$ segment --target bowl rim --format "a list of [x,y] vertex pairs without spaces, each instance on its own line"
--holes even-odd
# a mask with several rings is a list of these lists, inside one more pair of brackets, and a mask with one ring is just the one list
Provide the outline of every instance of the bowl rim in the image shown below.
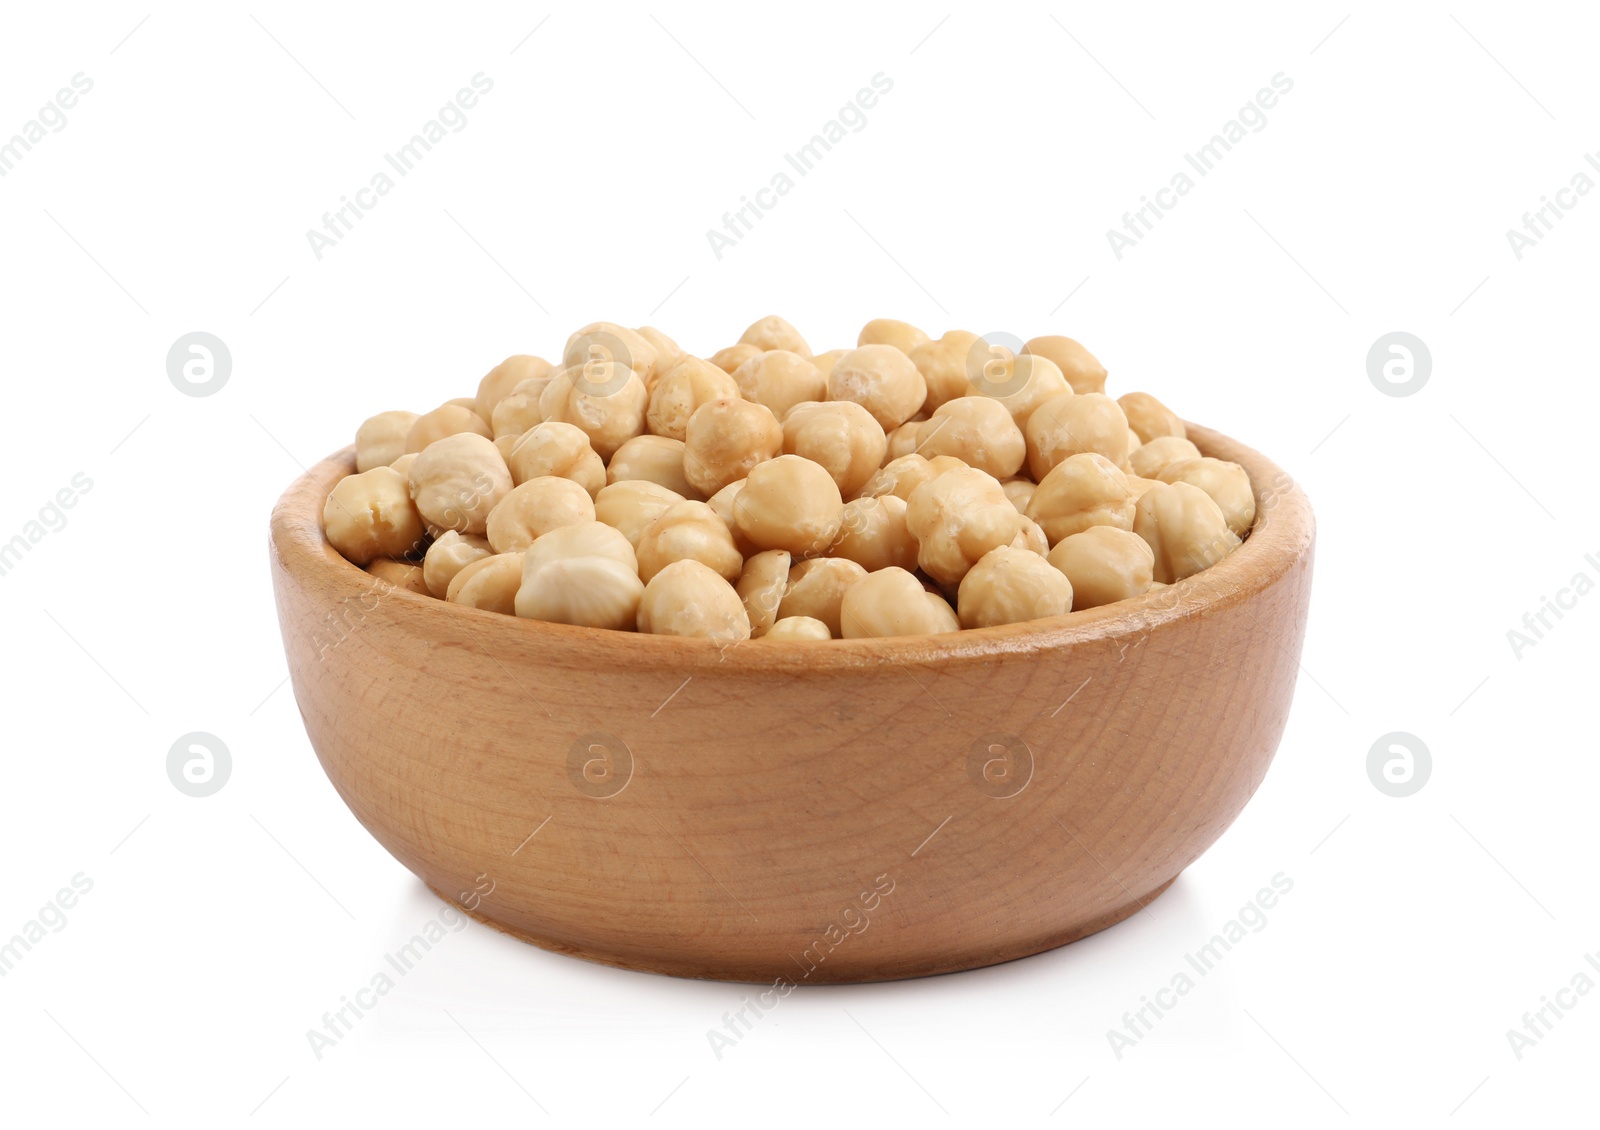
[[[883,664],[948,666],[991,662],[1000,656],[1052,653],[1083,645],[1139,639],[1164,626],[1231,608],[1275,584],[1311,551],[1316,533],[1308,497],[1287,473],[1256,451],[1214,430],[1186,423],[1188,435],[1204,455],[1238,463],[1246,469],[1257,504],[1257,517],[1243,544],[1219,563],[1168,587],[1117,603],[1027,622],[939,634],[828,641],[754,639],[728,642],[555,624],[466,607],[396,587],[382,598],[396,601],[391,621],[430,638],[442,638],[458,625],[492,658],[486,639],[518,651],[534,651],[542,661],[629,670],[679,669],[688,674],[719,667],[730,673],[844,673]],[[343,558],[325,538],[320,517],[332,485],[355,469],[353,444],[312,465],[286,489],[271,511],[270,542],[275,564],[290,577],[323,593],[333,610],[342,601],[369,596],[374,576]]]

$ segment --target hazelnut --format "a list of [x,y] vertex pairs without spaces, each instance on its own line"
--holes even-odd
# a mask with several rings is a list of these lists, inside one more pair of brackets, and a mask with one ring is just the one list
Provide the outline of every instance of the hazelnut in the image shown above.
[[1257,508],[1252,486],[1245,470],[1238,464],[1207,457],[1167,463],[1156,476],[1163,482],[1171,484],[1182,482],[1202,489],[1221,509],[1231,531],[1241,538],[1250,530],[1256,520]]
[[613,455],[605,474],[607,482],[638,480],[654,482],[688,498],[700,498],[700,492],[687,481],[684,471],[685,443],[663,436],[641,435],[626,441]]
[[1027,506],[1026,515],[1040,525],[1052,545],[1070,535],[1092,526],[1110,525],[1129,531],[1133,527],[1134,497],[1125,475],[1113,462],[1096,453],[1082,453],[1069,457],[1054,467],[1037,486]]
[[686,559],[667,564],[646,585],[639,604],[636,623],[639,632],[734,641],[750,638],[751,626],[739,595],[724,577],[698,561]]
[[1053,398],[1042,405],[1029,420],[1026,429],[1028,460],[1031,477],[1040,483],[1052,468],[1072,455],[1097,452],[1121,468],[1127,465],[1128,425],[1117,403],[1104,395],[1091,393]]
[[764,405],[781,421],[789,409],[802,402],[822,400],[827,390],[827,380],[803,355],[783,350],[772,350],[761,353],[745,362],[732,374],[742,396],[747,400]]
[[847,353],[836,361],[826,380],[827,398],[831,401],[853,401],[866,409],[886,432],[906,422],[921,409],[926,396],[926,383],[917,368],[903,352],[889,345],[866,345]]
[[1090,527],[1061,539],[1047,554],[1048,563],[1065,575],[1072,585],[1074,607],[1080,609],[1096,607],[1135,597],[1149,591],[1153,578],[1154,556],[1149,544],[1138,535],[1120,528],[1102,525]]
[[960,623],[955,612],[941,596],[928,592],[914,574],[894,566],[870,573],[849,587],[840,606],[841,639],[888,637],[953,632],[959,630]]
[[491,426],[479,416],[474,409],[455,402],[447,403],[416,418],[407,434],[404,446],[405,453],[418,453],[437,440],[461,433],[474,433],[486,438],[492,438]]
[[978,628],[1015,623],[1064,614],[1072,610],[1073,588],[1068,578],[1039,554],[1026,550],[1002,546],[988,552],[972,566],[959,585],[958,608],[961,627]]
[[1073,339],[1057,335],[1035,337],[1024,344],[1024,353],[1048,358],[1063,374],[1076,394],[1104,393],[1107,371],[1085,348]]
[[[590,445],[587,435],[575,425],[552,421],[538,424],[501,447],[514,484],[519,485],[538,477],[551,476],[569,479],[581,486],[593,497],[607,483],[606,465]],[[504,440],[496,440],[497,448]]]
[[744,478],[755,465],[781,454],[783,435],[782,428],[773,413],[763,405],[736,399],[720,399],[703,404],[692,414],[686,429],[685,474],[688,482],[706,496],[713,495],[731,482]]
[[1240,539],[1229,529],[1221,508],[1202,490],[1185,482],[1172,484],[1158,483],[1144,492],[1135,509],[1133,531],[1149,543],[1154,559],[1153,577],[1157,581],[1170,584],[1183,579],[1216,563],[1238,546]]
[[786,549],[799,558],[824,553],[832,543],[842,520],[843,504],[839,488],[826,469],[798,455],[783,455],[756,465],[745,478],[745,485],[733,501],[734,526],[751,544],[762,549]]
[[708,567],[724,579],[731,581],[739,576],[744,562],[743,556],[735,546],[732,534],[719,515],[706,502],[684,501],[671,505],[645,528],[636,546],[640,576],[647,584],[659,572],[672,563],[685,560],[694,560]]
[[842,600],[851,587],[867,576],[867,570],[855,562],[844,558],[818,558],[797,563],[791,568],[783,597],[777,610],[777,617],[806,616],[823,621],[835,637],[841,634],[840,609]]
[[853,497],[879,470],[887,448],[887,440],[882,428],[861,405],[847,401],[816,403],[804,403],[794,406],[782,420],[784,453],[803,457],[821,466],[833,479],[842,497]]
[[977,560],[992,549],[1010,544],[1021,528],[1022,518],[1011,505],[997,479],[978,469],[961,467],[944,473],[914,489],[908,502],[906,521],[919,546],[918,561],[920,568],[942,585],[955,586]]
[[363,472],[379,466],[389,465],[404,454],[409,433],[419,416],[415,413],[397,410],[378,413],[364,421],[355,434],[357,472]]
[[739,342],[753,346],[762,351],[775,350],[786,350],[808,358],[812,351],[796,329],[781,316],[769,315],[751,324],[740,337]]
[[453,529],[462,533],[484,535],[489,514],[514,486],[511,475],[499,451],[491,440],[478,433],[463,432],[448,436],[428,445],[411,465],[409,477],[411,495],[422,518],[431,527],[439,531]]
[[660,377],[651,393],[647,414],[647,424],[653,434],[684,441],[688,421],[696,409],[712,400],[736,398],[740,396],[739,385],[730,375],[711,363],[686,354]]
[[571,480],[553,476],[541,476],[527,481],[511,490],[491,511],[486,521],[486,535],[495,553],[504,554],[523,551],[541,536],[559,527],[595,521],[594,504],[586,489]]
[[895,319],[881,318],[868,321],[859,332],[857,346],[880,345],[892,346],[906,354],[929,340],[929,335],[909,323]]

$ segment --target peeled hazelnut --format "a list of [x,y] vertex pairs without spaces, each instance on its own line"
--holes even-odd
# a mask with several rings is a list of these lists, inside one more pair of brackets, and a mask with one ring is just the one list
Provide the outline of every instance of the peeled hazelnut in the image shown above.
[[[924,341],[906,352],[924,378],[927,386],[926,409],[932,411],[945,403],[969,393],[969,364],[974,354],[974,347],[979,341],[978,335],[962,330],[950,330],[936,340]],[[984,352],[980,346],[979,356]]]
[[789,409],[802,402],[823,400],[827,390],[827,380],[806,357],[784,350],[772,350],[761,353],[745,362],[732,374],[742,396],[747,400],[764,405],[781,421]]
[[859,580],[846,591],[840,609],[841,639],[874,638],[953,632],[959,630],[960,623],[955,612],[941,596],[928,592],[914,574],[903,569],[892,567],[873,572]]
[[651,393],[647,414],[648,427],[653,434],[683,441],[690,416],[702,405],[717,399],[737,398],[740,394],[738,385],[732,376],[708,361],[688,355],[682,357],[658,379]]
[[728,528],[740,553],[747,558],[760,551],[738,529],[735,523],[735,504],[739,493],[743,490],[746,480],[740,479],[729,484],[710,497],[707,502],[723,521]]
[[[614,365],[630,369],[644,381],[653,373],[658,357],[655,348],[635,330],[610,322],[595,322],[581,328],[569,337],[563,351],[562,369],[579,368],[586,371],[590,383],[597,386],[607,384]],[[584,390],[593,395],[606,395],[592,390]]]
[[508,394],[495,404],[490,417],[494,438],[499,439],[506,436],[517,437],[544,420],[540,405],[544,389],[550,384],[553,374],[530,378],[520,383]]
[[1041,527],[1031,519],[1024,516],[1018,533],[1010,544],[1011,548],[1022,549],[1044,557],[1050,548],[1048,540]]
[[389,464],[391,468],[409,480],[409,471],[411,466],[417,458],[418,453],[407,453],[402,455]]
[[1104,393],[1107,370],[1081,345],[1073,339],[1057,335],[1035,337],[1023,345],[1024,353],[1046,357],[1059,368],[1075,393]]
[[733,501],[734,526],[751,544],[763,549],[786,549],[799,558],[823,553],[833,541],[842,519],[843,503],[838,486],[823,466],[796,455],[783,455],[756,465],[745,478],[745,486]]
[[625,565],[630,572],[637,573],[637,558],[634,548],[620,531],[599,521],[586,521],[557,527],[541,535],[523,552],[525,577],[544,564],[560,559],[584,557],[606,557]]
[[672,505],[685,500],[682,496],[655,483],[642,480],[628,480],[604,486],[595,497],[595,519],[618,530],[636,550],[644,530]]
[[423,595],[431,595],[424,581],[422,566],[413,563],[386,558],[377,558],[367,565],[365,571],[391,589],[402,589]]
[[492,421],[495,406],[527,380],[550,376],[554,366],[542,358],[531,355],[512,355],[491,369],[480,381],[474,407],[477,414],[486,421]]
[[774,640],[828,640],[833,638],[827,625],[811,617],[799,616],[793,616],[778,619],[763,637]]
[[1248,475],[1239,464],[1202,456],[1202,458],[1167,463],[1159,472],[1158,479],[1169,484],[1186,483],[1205,491],[1220,508],[1231,531],[1242,538],[1254,524],[1257,512],[1256,502]]
[[528,480],[508,493],[489,514],[486,525],[486,536],[496,553],[520,552],[546,533],[563,526],[594,521],[594,504],[587,491],[573,480],[552,476],[543,476]]
[[553,476],[573,480],[593,497],[606,484],[606,465],[590,445],[587,435],[574,425],[553,421],[537,424],[502,448],[514,484],[519,485],[542,476]]
[[378,413],[362,423],[355,435],[357,472],[363,472],[379,466],[389,465],[404,454],[410,429],[419,417],[416,413],[396,410]]
[[447,403],[417,418],[408,431],[404,446],[405,453],[420,452],[435,441],[457,434],[474,433],[485,438],[492,438],[491,427],[473,409],[454,402]]
[[784,453],[803,457],[821,466],[834,480],[842,497],[852,497],[878,472],[888,445],[883,430],[864,408],[852,401],[802,403],[793,407],[782,420]]
[[926,382],[908,356],[892,346],[879,344],[860,347],[838,358],[827,378],[827,398],[831,401],[852,401],[862,405],[886,432],[904,423],[920,410],[926,397]]
[[1013,354],[1005,347],[978,337],[969,350],[967,365],[968,385],[967,395],[983,396],[998,400],[1011,414],[1017,426],[1025,431],[1029,421],[1038,407],[1051,399],[1072,396],[1072,390],[1059,368],[1047,358],[1026,354]]
[[643,435],[626,441],[613,455],[606,471],[607,482],[638,480],[654,482],[686,497],[698,497],[701,493],[687,481],[684,471],[685,443],[663,436]]
[[734,641],[750,638],[750,622],[738,594],[725,578],[698,561],[685,559],[666,565],[646,585],[639,604],[636,623],[639,632]]
[[1130,428],[1134,431],[1142,443],[1147,443],[1156,438],[1164,436],[1186,437],[1186,429],[1182,420],[1153,395],[1141,392],[1132,392],[1118,398],[1118,404],[1122,407]]
[[1006,497],[1002,486],[994,477],[976,469],[962,467],[948,471],[914,489],[907,505],[907,527],[919,544],[918,562],[921,569],[942,585],[955,586],[977,560],[992,549],[1010,544],[1020,530],[1022,519]]
[[1037,553],[1003,546],[990,551],[974,564],[960,583],[958,597],[959,618],[963,628],[979,628],[1015,623],[1065,614],[1073,608],[1073,588],[1068,578]]
[[1054,398],[1042,405],[1029,420],[1026,430],[1029,469],[1036,482],[1040,482],[1052,468],[1070,456],[1083,453],[1098,453],[1120,467],[1127,465],[1128,425],[1117,403],[1104,395],[1091,393]]
[[1024,436],[1003,404],[989,397],[967,396],[948,401],[935,410],[932,416],[918,427],[917,451],[929,459],[942,455],[951,456],[998,479],[1014,476],[1022,465],[1027,452]]
[[868,575],[867,570],[855,562],[844,558],[818,558],[797,563],[790,570],[786,587],[777,611],[777,617],[806,616],[822,621],[835,637],[841,634],[841,604],[849,590]]
[[1161,436],[1146,442],[1130,455],[1128,462],[1135,474],[1144,478],[1159,479],[1163,470],[1169,465],[1201,458],[1198,448],[1189,440],[1174,436]]
[[428,445],[411,465],[409,476],[411,494],[423,520],[436,530],[453,530],[482,536],[486,532],[488,515],[513,487],[510,472],[494,443],[480,433],[464,432],[445,437]]
[[808,358],[812,351],[797,330],[781,316],[769,315],[751,324],[740,337],[739,343],[751,345],[762,351],[775,350],[786,350]]
[[469,564],[460,570],[451,582],[446,595],[448,601],[466,606],[510,615],[514,614],[516,596],[522,581],[522,555],[516,551],[487,557]]
[[851,350],[845,349],[833,349],[820,354],[813,354],[810,359],[813,365],[825,378],[831,371],[838,359]]
[[1169,584],[1183,579],[1216,563],[1238,546],[1240,539],[1229,529],[1222,511],[1204,490],[1184,482],[1173,484],[1160,483],[1148,489],[1139,500],[1135,510],[1133,530],[1149,544],[1154,556],[1154,580]]
[[859,498],[845,504],[839,531],[828,553],[832,556],[852,560],[870,572],[893,566],[913,570],[917,565],[918,545],[906,526],[906,502],[892,493],[875,497]]
[[731,482],[744,478],[755,465],[781,454],[783,435],[781,425],[771,411],[762,405],[735,399],[721,399],[702,404],[691,417],[686,429],[685,475],[689,483],[706,496],[713,495]]
[[698,561],[728,581],[738,578],[743,566],[743,556],[735,546],[732,534],[719,515],[706,502],[684,501],[671,505],[645,529],[636,546],[640,577],[647,583],[671,563],[686,560]]
[[669,371],[685,356],[684,352],[676,342],[658,329],[648,326],[637,327],[636,333],[652,347],[655,353],[655,363],[651,371],[649,383],[652,388],[656,380]]
[[420,516],[410,497],[406,481],[390,467],[382,466],[341,479],[334,487],[325,502],[323,512],[324,529],[329,542],[351,563],[362,566],[379,557],[402,558],[419,546],[425,534]]
[[760,346],[741,342],[718,351],[709,358],[711,363],[730,375],[751,358],[764,351]]
[[1133,495],[1135,503],[1148,488],[1162,480],[1150,479],[1130,474],[1125,476]]
[[860,491],[860,497],[875,497],[890,493],[906,501],[917,487],[937,476],[939,469],[932,466],[931,462],[920,454],[913,453],[893,459],[882,467]]
[[779,606],[785,594],[791,565],[791,556],[786,550],[776,549],[757,553],[747,559],[736,585],[736,589],[743,603],[750,621],[752,638],[764,637],[775,622]]
[[1036,485],[1030,480],[1022,478],[1015,478],[1002,481],[1002,486],[1008,498],[1019,513],[1026,514],[1028,504],[1036,489]]
[[564,422],[577,426],[588,436],[592,448],[604,459],[609,459],[624,441],[645,432],[644,414],[649,395],[638,374],[615,362],[592,362],[580,367],[569,368],[552,377],[540,397],[539,409],[544,420]]
[[1134,495],[1122,471],[1108,459],[1096,453],[1082,453],[1070,457],[1055,466],[1037,486],[1027,506],[1027,516],[1039,524],[1052,545],[1066,537],[1092,526],[1109,525],[1126,530],[1133,529]]
[[926,421],[914,418],[887,433],[886,451],[883,460],[883,464],[906,455],[917,453],[918,435],[920,424]]
[[617,630],[634,630],[643,583],[638,579],[635,551],[619,531],[596,521],[559,527],[541,536],[524,552],[522,582],[515,598],[516,615],[551,622]]
[[560,557],[544,563],[536,570],[526,571],[514,599],[514,611],[517,616],[548,622],[614,630],[631,630],[635,628],[644,586],[635,572],[613,558],[598,556]]
[[491,556],[493,552],[486,538],[470,535],[461,535],[452,529],[440,535],[427,549],[423,564],[424,581],[431,595],[442,599],[446,597],[451,582],[460,571],[471,563]]
[[1072,585],[1074,607],[1080,609],[1097,607],[1137,596],[1149,591],[1153,578],[1154,556],[1149,544],[1137,534],[1112,526],[1094,526],[1063,538],[1046,556],[1049,564],[1063,573]]
[[906,322],[894,319],[881,318],[871,320],[864,325],[858,336],[857,346],[878,345],[889,345],[907,354],[930,339],[927,333]]

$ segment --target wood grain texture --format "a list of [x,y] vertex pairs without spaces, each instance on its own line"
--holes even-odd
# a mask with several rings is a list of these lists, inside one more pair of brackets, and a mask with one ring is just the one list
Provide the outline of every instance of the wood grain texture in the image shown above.
[[347,448],[291,485],[271,515],[271,565],[294,692],[323,769],[355,816],[397,859],[445,897],[510,933],[553,950],[630,968],[702,978],[807,983],[884,980],[973,968],[1037,953],[1102,929],[1139,910],[1220,836],[1258,787],[1279,744],[1295,684],[1311,585],[1314,523],[1306,496],[1269,461],[1225,436],[1191,425],[1202,452],[1244,464],[1257,491],[1259,518],[1246,544],[1218,565],[1165,591],[1061,618],[934,637],[818,642],[750,641],[732,645],[540,623],[459,607],[399,589],[385,592],[325,543],[319,520],[328,489],[354,466]]

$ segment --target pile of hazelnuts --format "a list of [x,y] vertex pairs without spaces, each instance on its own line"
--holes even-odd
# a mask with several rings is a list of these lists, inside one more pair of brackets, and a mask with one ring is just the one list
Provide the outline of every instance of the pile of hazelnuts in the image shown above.
[[600,322],[572,333],[557,364],[529,354],[509,357],[483,376],[476,393],[423,413],[383,411],[356,432],[355,469],[328,494],[323,515],[327,540],[348,560],[392,585],[475,608],[568,625],[715,639],[829,640],[943,633],[1054,617],[1127,599],[1185,580],[1235,550],[1256,519],[1256,496],[1242,466],[1202,455],[1177,415],[1149,394],[1105,395],[1106,369],[1074,339],[1049,335],[1011,346],[955,329],[936,339],[902,321],[878,318],[863,326],[855,347],[816,354],[788,321],[770,315],[708,358],[688,354],[658,329]]

